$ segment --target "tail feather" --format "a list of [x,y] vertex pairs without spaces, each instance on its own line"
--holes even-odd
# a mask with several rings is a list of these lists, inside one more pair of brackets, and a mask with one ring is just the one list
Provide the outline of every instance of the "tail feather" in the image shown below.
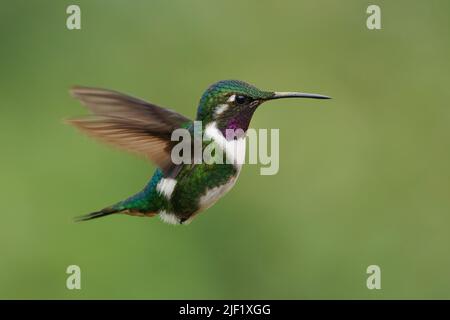
[[93,212],[86,215],[79,216],[74,218],[75,222],[78,222],[85,221],[102,217],[116,213],[120,211],[121,210],[118,210],[110,208],[106,208],[99,211]]

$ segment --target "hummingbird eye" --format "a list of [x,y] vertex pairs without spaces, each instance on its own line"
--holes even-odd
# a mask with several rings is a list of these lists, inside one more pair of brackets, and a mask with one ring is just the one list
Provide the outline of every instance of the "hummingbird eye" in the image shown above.
[[249,101],[249,98],[247,96],[241,95],[236,95],[235,100],[237,104],[243,104]]

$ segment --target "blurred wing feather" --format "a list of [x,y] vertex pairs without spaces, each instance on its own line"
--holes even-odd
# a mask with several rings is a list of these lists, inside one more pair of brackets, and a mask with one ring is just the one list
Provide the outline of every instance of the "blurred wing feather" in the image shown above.
[[94,114],[83,117],[68,120],[69,123],[91,136],[105,142],[135,153],[145,155],[167,174],[174,166],[171,160],[170,154],[173,143],[170,138],[173,130],[187,125],[191,120],[174,111],[160,107],[142,100],[109,90],[83,87],[76,87],[71,90],[72,95],[83,103]]

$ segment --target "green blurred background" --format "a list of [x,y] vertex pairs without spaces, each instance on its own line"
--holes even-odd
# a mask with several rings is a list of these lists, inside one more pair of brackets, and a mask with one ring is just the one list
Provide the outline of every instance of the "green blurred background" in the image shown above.
[[[1,132],[0,183],[1,214],[0,225],[0,298],[51,298],[201,299],[244,298],[263,299],[450,298],[450,109],[450,42],[449,1],[201,1],[21,1],[1,1],[0,12],[0,128]],[[230,78],[245,80],[263,89],[317,92],[333,96],[331,101],[293,100],[268,103],[259,109],[252,122],[254,128],[280,128],[280,172],[273,176],[260,176],[258,165],[246,165],[234,190],[187,226],[171,226],[154,219],[115,216],[76,225],[71,219],[120,200],[143,188],[155,167],[143,160],[97,143],[62,123],[62,119],[86,113],[85,109],[68,95],[68,88],[75,84],[104,87],[126,92],[174,109],[193,118],[202,91],[214,81]],[[372,32],[366,28],[367,5],[378,4],[382,11],[382,30]],[[66,290],[66,267],[72,263],[81,266],[82,290]],[[82,30],[66,30],[67,5],[79,4],[82,12]],[[382,290],[366,289],[366,267],[372,264],[381,266]]]

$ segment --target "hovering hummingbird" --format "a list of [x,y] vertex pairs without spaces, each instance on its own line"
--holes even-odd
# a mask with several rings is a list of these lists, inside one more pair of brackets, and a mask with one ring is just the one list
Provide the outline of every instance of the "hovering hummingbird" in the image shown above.
[[[77,221],[83,221],[118,213],[122,213],[130,215],[151,217],[157,215],[165,222],[173,224],[189,223],[196,214],[208,208],[232,188],[238,177],[242,165],[233,161],[225,163],[211,163],[175,164],[171,158],[171,150],[176,142],[171,139],[172,132],[176,129],[183,128],[193,133],[194,121],[176,112],[136,98],[111,90],[83,87],[74,87],[70,93],[78,99],[93,113],[89,116],[68,120],[68,122],[89,135],[100,140],[148,157],[158,168],[143,190],[125,200],[95,212],[79,217]],[[270,100],[285,98],[303,98],[330,99],[323,95],[297,92],[280,92],[264,91],[242,81],[234,80],[224,80],[212,84],[203,94],[198,105],[196,121],[201,121],[205,135],[222,150],[226,157],[236,157],[232,150],[237,146],[239,150],[245,149],[245,136],[228,140],[226,131],[231,129],[246,132],[254,112],[259,105]],[[203,149],[208,145],[203,143]]]

